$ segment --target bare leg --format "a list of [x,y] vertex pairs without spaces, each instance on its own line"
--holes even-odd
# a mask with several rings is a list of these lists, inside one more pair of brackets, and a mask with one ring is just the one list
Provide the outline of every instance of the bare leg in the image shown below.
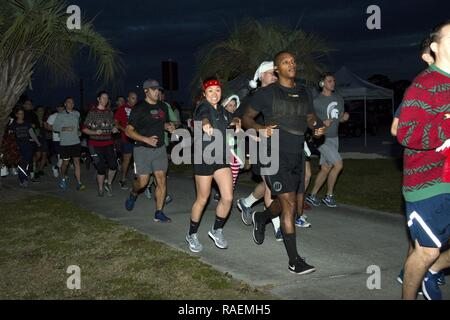
[[112,185],[112,183],[114,179],[116,172],[116,170],[108,170],[108,184],[111,185]]
[[445,252],[441,253],[439,257],[436,262],[432,265],[430,269],[435,272],[438,272],[449,267],[450,267],[450,250],[446,250]]
[[281,215],[281,223],[283,234],[295,234],[295,224],[296,200],[295,193],[291,192],[292,193],[287,193],[279,195],[278,198],[280,202],[282,210]]
[[196,175],[195,178],[197,195],[196,200],[193,205],[191,212],[191,220],[195,222],[199,222],[203,213],[205,207],[209,198],[211,190],[211,186],[213,178],[213,176],[200,176]]
[[133,184],[133,187],[131,193],[132,195],[137,196],[143,188],[145,188],[148,184],[150,175],[138,175]]
[[61,178],[64,179],[67,175],[67,171],[69,164],[70,160],[63,160],[62,163],[60,171],[61,169]]
[[341,161],[337,161],[333,166],[333,167],[329,173],[327,183],[327,195],[333,195],[334,193],[334,188],[338,177],[340,173],[343,169],[343,162]]
[[312,190],[311,193],[315,195],[316,194],[317,194],[322,187],[327,178],[329,173],[331,169],[331,167],[326,164],[322,164],[324,165],[321,165],[321,169],[318,174],[315,180],[315,182]]
[[155,178],[156,184],[155,194],[156,198],[156,210],[163,210],[164,207],[167,190],[166,179],[166,172],[162,171],[157,171],[153,173]]
[[103,187],[105,179],[105,175],[97,175],[98,190],[101,192],[103,192]]
[[414,249],[411,255],[407,258],[404,269],[403,290],[403,300],[415,300],[417,293],[425,274],[432,264],[438,259],[439,255],[439,249],[435,248],[431,248],[421,247],[416,240]]
[[124,154],[122,160],[122,177],[121,181],[125,181],[127,176],[128,171],[132,156],[132,154]]
[[262,181],[257,185],[252,193],[253,197],[256,199],[260,199],[264,196],[266,187],[264,181]]
[[81,177],[80,162],[80,158],[78,157],[74,157],[73,160],[75,172],[75,175],[77,182],[81,182]]
[[227,218],[230,212],[233,196],[233,184],[231,172],[230,168],[222,168],[222,169],[215,171],[213,176],[219,188],[220,193],[221,197],[216,209],[216,213],[217,217],[223,218]]

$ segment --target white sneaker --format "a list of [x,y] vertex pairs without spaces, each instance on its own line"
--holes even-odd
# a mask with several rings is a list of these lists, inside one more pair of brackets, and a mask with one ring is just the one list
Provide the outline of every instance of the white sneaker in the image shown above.
[[4,165],[1,169],[1,177],[5,177],[8,176],[8,168],[5,166]]
[[59,177],[59,168],[55,166],[52,167],[53,175],[56,179],[57,178]]
[[197,253],[201,251],[202,251],[203,247],[201,243],[199,242],[198,238],[197,233],[194,233],[194,234],[186,236],[186,241],[188,242],[189,246],[189,248],[192,252]]

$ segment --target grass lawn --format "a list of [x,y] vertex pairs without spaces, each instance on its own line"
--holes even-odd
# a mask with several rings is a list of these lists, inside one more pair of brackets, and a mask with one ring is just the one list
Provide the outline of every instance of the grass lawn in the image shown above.
[[[348,159],[344,161],[344,170],[341,174],[335,188],[336,200],[340,203],[378,210],[394,213],[403,214],[401,189],[402,181],[402,177],[401,160],[390,159],[358,160]],[[312,158],[311,166],[313,174],[309,188],[307,192],[311,191],[316,176],[319,170],[318,159]],[[238,185],[243,184],[250,186],[254,185],[250,173],[244,172],[239,177]],[[318,194],[323,197],[326,192],[326,184]]]
[[[117,223],[99,217],[93,213],[53,197],[41,196],[33,196],[22,200],[2,204],[0,231],[0,299],[206,299],[276,299],[260,289],[253,288],[246,284],[239,282],[203,263],[197,258],[171,248]],[[66,284],[69,275],[66,271],[69,265],[78,265],[81,269],[81,290],[68,290]]]

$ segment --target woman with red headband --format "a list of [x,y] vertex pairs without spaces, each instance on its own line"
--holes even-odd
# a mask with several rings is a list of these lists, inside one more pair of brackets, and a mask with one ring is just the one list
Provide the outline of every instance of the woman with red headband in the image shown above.
[[[205,99],[198,105],[194,112],[194,116],[195,126],[201,125],[202,131],[202,137],[194,138],[194,160],[201,158],[200,163],[194,162],[194,169],[197,197],[192,208],[189,232],[186,239],[192,252],[200,252],[203,248],[198,238],[197,233],[202,215],[209,198],[213,179],[215,180],[220,190],[221,198],[217,205],[215,222],[213,227],[208,233],[209,237],[214,241],[216,246],[221,249],[226,249],[228,244],[223,235],[223,228],[231,208],[233,196],[233,187],[231,171],[226,157],[225,146],[226,128],[230,125],[235,125],[237,129],[240,128],[240,118],[228,119],[223,107],[220,103],[222,91],[220,82],[216,79],[211,78],[203,81],[203,95]],[[209,155],[212,144],[217,145],[216,139],[221,139],[222,149],[222,154],[220,157],[215,154]],[[200,138],[202,141],[195,141]]]

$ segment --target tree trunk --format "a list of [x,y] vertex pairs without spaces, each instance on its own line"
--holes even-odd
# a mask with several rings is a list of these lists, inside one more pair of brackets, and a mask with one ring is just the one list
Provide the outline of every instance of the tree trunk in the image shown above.
[[35,63],[32,52],[22,51],[15,55],[4,60],[0,60],[0,141],[0,147],[1,147],[4,134],[9,116],[20,97],[24,92],[31,81],[31,77],[33,73],[33,68]]

